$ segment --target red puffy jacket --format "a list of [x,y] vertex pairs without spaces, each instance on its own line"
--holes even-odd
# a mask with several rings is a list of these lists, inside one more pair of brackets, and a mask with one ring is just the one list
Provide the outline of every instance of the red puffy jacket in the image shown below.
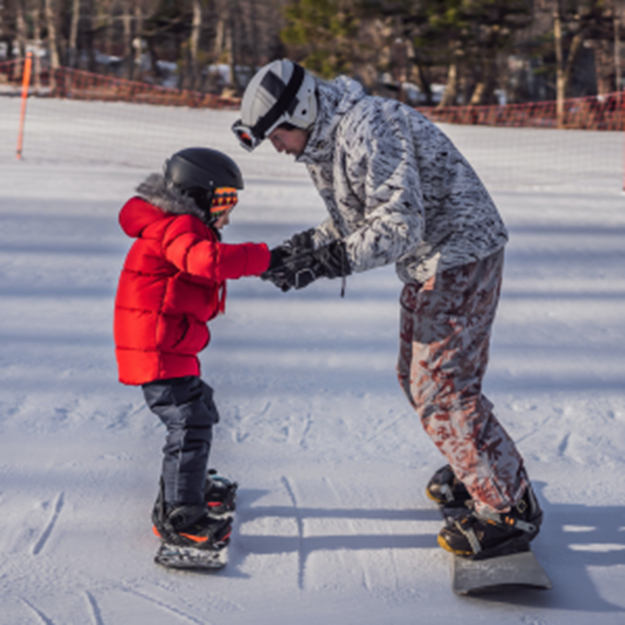
[[126,234],[137,238],[127,256],[119,281],[115,304],[114,334],[120,382],[137,385],[160,379],[200,374],[200,364],[196,354],[206,347],[210,339],[207,322],[225,309],[225,281],[251,275],[259,275],[269,267],[270,253],[266,244],[222,244],[213,230],[194,215],[168,213],[138,197],[134,197],[125,204],[119,215],[120,225]]

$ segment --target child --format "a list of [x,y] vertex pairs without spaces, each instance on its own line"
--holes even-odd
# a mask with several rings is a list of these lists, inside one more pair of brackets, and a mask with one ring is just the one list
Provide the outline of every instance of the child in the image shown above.
[[265,244],[247,243],[233,245],[222,243],[219,229],[228,224],[230,212],[237,202],[237,190],[244,187],[241,173],[235,162],[223,153],[207,148],[188,148],[174,154],[165,164],[164,175],[152,174],[137,188],[138,195],[127,202],[119,214],[120,225],[127,235],[136,239],[127,256],[119,281],[115,305],[114,331],[119,378],[123,384],[141,385],[147,405],[167,427],[167,436],[163,460],[160,492],[152,515],[155,531],[165,544],[216,551],[228,543],[232,519],[216,512],[232,511],[235,485],[207,478],[207,465],[212,437],[212,427],[219,419],[212,388],[200,379],[200,363],[197,355],[211,340],[207,322],[224,311],[227,279],[261,275],[269,266],[270,252]]

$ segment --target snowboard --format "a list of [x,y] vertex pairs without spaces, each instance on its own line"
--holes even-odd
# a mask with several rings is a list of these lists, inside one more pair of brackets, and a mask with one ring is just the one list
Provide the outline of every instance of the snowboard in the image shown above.
[[160,546],[154,559],[155,563],[168,568],[174,569],[203,571],[218,570],[224,568],[227,563],[227,545],[215,550],[206,550],[190,547],[184,547],[162,543]]
[[508,555],[493,556],[488,558],[473,560],[452,555],[452,588],[454,593],[460,595],[476,595],[499,592],[521,588],[546,589],[552,588],[552,583],[530,548],[526,550]]
[[[481,558],[470,559],[451,554],[452,562],[452,589],[455,594],[463,596],[472,596],[524,588],[537,589],[552,589],[552,584],[547,574],[539,562],[528,544],[524,544],[520,547],[510,549],[508,553]],[[441,504],[439,508],[445,520],[458,513],[458,508],[447,508]]]
[[[228,560],[228,547],[230,540],[229,536],[213,549],[201,549],[193,547],[183,547],[162,542],[154,558],[154,562],[167,568],[184,570],[207,571],[223,569],[226,565]],[[212,517],[217,518],[223,518],[230,517],[233,523],[233,514],[236,507],[235,503],[238,484],[217,475],[215,470],[210,469],[205,494],[206,503]]]

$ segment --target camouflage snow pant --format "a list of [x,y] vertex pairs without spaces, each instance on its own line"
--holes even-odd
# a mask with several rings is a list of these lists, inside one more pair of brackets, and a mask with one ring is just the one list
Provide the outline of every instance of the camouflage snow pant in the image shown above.
[[493,414],[493,405],[482,393],[482,381],[487,366],[490,334],[495,315],[500,291],[504,254],[502,250],[480,261],[455,268],[434,276],[422,284],[417,282],[405,284],[401,295],[400,346],[397,370],[401,387],[419,415],[425,430],[453,468],[456,475],[466,486],[474,500],[482,505],[501,511],[520,500],[527,483],[522,459],[512,440]]

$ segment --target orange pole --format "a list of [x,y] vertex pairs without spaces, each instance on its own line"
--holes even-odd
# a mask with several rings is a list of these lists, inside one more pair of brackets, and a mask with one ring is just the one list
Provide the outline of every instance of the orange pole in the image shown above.
[[32,53],[28,51],[24,64],[22,88],[22,94],[21,109],[17,147],[17,159],[21,160],[22,156],[23,138],[27,100],[30,82],[32,65]]

